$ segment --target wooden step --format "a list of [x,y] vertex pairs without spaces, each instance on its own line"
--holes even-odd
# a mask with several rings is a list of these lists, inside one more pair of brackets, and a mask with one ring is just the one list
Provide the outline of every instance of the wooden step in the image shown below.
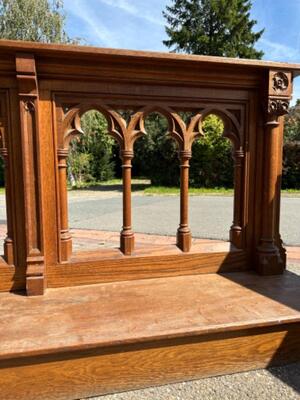
[[300,359],[300,277],[288,271],[283,276],[261,277],[249,272],[222,274],[209,274],[141,280],[57,289],[49,289],[44,296],[29,298],[18,294],[0,293],[0,386],[2,398],[8,400],[17,398],[21,400],[52,399],[75,399],[106,393],[202,377],[248,370]]

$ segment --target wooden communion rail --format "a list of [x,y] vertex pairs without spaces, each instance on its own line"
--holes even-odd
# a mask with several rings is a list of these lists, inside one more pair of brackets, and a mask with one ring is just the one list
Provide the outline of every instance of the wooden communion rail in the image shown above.
[[[3,399],[72,399],[120,390],[254,368],[300,359],[300,320],[299,277],[285,271],[286,256],[279,232],[281,166],[283,131],[283,115],[287,113],[292,92],[292,79],[300,73],[300,65],[237,59],[128,51],[7,41],[0,41],[0,111],[1,155],[5,164],[7,215],[7,234],[0,266],[0,386]],[[80,117],[89,110],[98,110],[108,121],[108,133],[119,143],[123,174],[123,225],[120,235],[120,249],[106,249],[90,252],[73,252],[71,236],[68,227],[67,184],[67,160],[70,140],[81,135]],[[144,246],[134,241],[134,222],[131,217],[131,163],[134,156],[134,143],[147,133],[144,124],[146,117],[155,112],[167,119],[169,135],[177,142],[180,167],[180,211],[176,245]],[[210,114],[217,114],[224,123],[224,136],[232,142],[234,166],[234,209],[229,243],[220,247],[191,245],[192,234],[189,227],[188,210],[189,165],[194,140],[202,134],[203,121]],[[22,290],[35,297],[18,296],[9,292]],[[121,109],[131,114],[128,120],[122,117]],[[190,117],[186,120],[181,111]]]

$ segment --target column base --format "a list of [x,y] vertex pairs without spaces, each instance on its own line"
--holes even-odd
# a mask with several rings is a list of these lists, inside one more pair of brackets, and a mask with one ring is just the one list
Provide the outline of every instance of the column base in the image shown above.
[[4,257],[6,262],[10,265],[14,265],[14,258],[13,247],[13,243],[11,239],[10,238],[6,238],[4,244]]
[[32,277],[34,276],[30,277],[27,277],[26,280],[26,290],[27,296],[37,296],[42,295],[45,293],[45,289],[46,285],[45,284],[45,280],[44,276],[38,276]]
[[134,233],[132,232],[123,232],[122,230],[120,238],[120,249],[124,255],[131,255],[134,250],[134,246],[135,242]]
[[284,265],[284,270],[286,267],[287,259],[287,255],[286,248],[283,246],[283,242],[281,238],[281,236],[279,233],[279,238],[277,242],[277,246],[279,250],[280,255]]
[[177,232],[177,242],[176,244],[179,249],[184,252],[189,252],[191,247],[192,240],[192,236],[190,231],[188,232],[183,232],[179,230]]
[[46,287],[46,282],[44,274],[44,256],[36,256],[38,257],[33,257],[27,262],[26,279],[26,292],[28,296],[34,296],[43,295],[45,291]]
[[230,230],[230,241],[236,248],[241,249],[242,249],[243,245],[242,234],[242,228],[239,226],[232,226]]
[[275,275],[284,273],[285,268],[285,264],[282,258],[278,248],[274,244],[272,245],[264,246],[264,245],[257,247],[256,268],[257,272],[262,275]]
[[67,262],[70,260],[72,253],[72,240],[71,236],[67,235],[69,236],[65,238],[61,236],[61,243],[60,258],[60,262],[62,263]]

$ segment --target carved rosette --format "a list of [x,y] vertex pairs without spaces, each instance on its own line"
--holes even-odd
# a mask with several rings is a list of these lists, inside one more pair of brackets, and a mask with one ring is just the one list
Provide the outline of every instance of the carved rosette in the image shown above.
[[272,78],[273,82],[273,90],[276,92],[281,93],[287,90],[289,85],[289,79],[287,75],[283,72],[275,72]]
[[269,71],[269,81],[268,98],[267,111],[268,119],[278,120],[277,118],[284,115],[288,113],[289,106],[289,102],[291,97],[292,89],[292,76],[290,72],[276,71]]

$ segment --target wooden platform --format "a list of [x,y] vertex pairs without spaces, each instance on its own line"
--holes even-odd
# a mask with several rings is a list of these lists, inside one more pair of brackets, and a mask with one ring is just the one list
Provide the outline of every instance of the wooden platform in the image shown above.
[[300,277],[288,271],[283,276],[261,277],[249,272],[222,274],[207,274],[132,281],[67,288],[49,289],[44,296],[29,298],[18,294],[0,293],[0,310],[1,314],[0,331],[0,392],[3,399],[35,400],[39,399],[75,399],[105,393],[201,377],[247,370],[300,359]]

